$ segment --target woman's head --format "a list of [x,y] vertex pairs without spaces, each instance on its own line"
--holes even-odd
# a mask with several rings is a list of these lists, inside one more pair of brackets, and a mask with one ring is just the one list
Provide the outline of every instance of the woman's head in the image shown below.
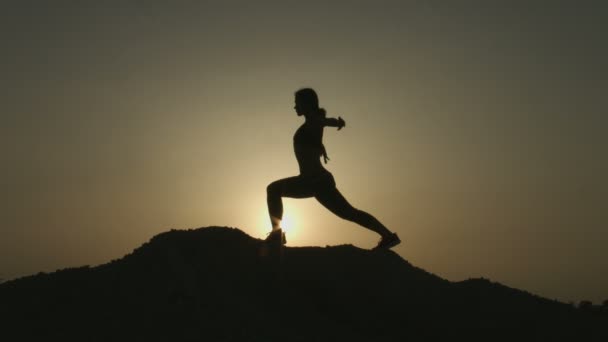
[[294,108],[299,116],[314,113],[319,111],[319,104],[318,97],[315,91],[311,88],[302,88],[295,92],[295,106]]

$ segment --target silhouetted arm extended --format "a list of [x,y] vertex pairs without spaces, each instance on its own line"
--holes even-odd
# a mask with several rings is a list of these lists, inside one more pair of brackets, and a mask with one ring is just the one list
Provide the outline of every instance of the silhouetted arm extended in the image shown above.
[[338,130],[343,129],[341,128],[345,127],[345,121],[340,117],[336,118],[324,118],[324,120],[323,125],[327,127],[338,127]]

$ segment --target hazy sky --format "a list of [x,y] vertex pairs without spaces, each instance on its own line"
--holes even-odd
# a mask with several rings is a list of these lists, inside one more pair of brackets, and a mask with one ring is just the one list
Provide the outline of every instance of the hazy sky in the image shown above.
[[[482,276],[547,297],[568,301],[608,299],[608,122],[607,109],[608,11],[603,1],[367,1],[137,1],[4,1],[0,9],[1,164],[0,173],[0,278],[6,279],[59,268],[98,264],[119,258],[161,231],[216,225],[237,227],[261,239],[271,227],[266,212],[265,189],[271,181],[298,174],[291,138],[302,120],[293,111],[293,92],[304,86],[316,89],[329,116],[342,116],[348,124],[344,130],[326,129],[325,142],[331,160],[328,165],[340,189],[353,205],[371,213],[402,237],[403,243],[394,250],[417,266],[453,281]],[[377,235],[332,215],[313,199],[285,200],[289,246],[350,244],[369,249],[377,243]]]

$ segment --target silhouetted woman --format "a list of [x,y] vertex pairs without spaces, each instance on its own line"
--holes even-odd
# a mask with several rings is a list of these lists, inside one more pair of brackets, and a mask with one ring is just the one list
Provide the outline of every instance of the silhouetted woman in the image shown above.
[[379,234],[382,238],[374,249],[388,249],[400,243],[397,234],[390,231],[373,216],[350,205],[337,188],[332,174],[324,168],[320,160],[322,155],[326,163],[328,159],[322,140],[324,127],[337,127],[339,131],[346,125],[342,117],[334,118],[326,118],[326,113],[324,109],[319,107],[317,93],[311,88],[299,89],[295,94],[295,110],[298,116],[304,116],[305,121],[298,129],[293,137],[295,155],[299,165],[300,175],[279,180],[272,183],[267,187],[267,198],[268,208],[273,229],[265,241],[274,241],[281,239],[281,243],[286,244],[285,236],[280,226],[283,214],[282,197],[295,198],[304,198],[315,197],[319,202],[333,213],[342,218],[356,223]]

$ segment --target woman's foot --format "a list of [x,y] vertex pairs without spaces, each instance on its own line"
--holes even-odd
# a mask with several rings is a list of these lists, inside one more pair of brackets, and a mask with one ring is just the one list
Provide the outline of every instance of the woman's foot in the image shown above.
[[284,245],[286,244],[286,240],[285,233],[281,230],[283,229],[276,229],[270,232],[265,240],[265,242],[270,243],[275,243],[279,244]]
[[383,250],[383,249],[387,250],[401,243],[401,241],[396,233],[391,233],[387,235],[383,237],[382,237],[377,246],[372,249],[373,250]]

